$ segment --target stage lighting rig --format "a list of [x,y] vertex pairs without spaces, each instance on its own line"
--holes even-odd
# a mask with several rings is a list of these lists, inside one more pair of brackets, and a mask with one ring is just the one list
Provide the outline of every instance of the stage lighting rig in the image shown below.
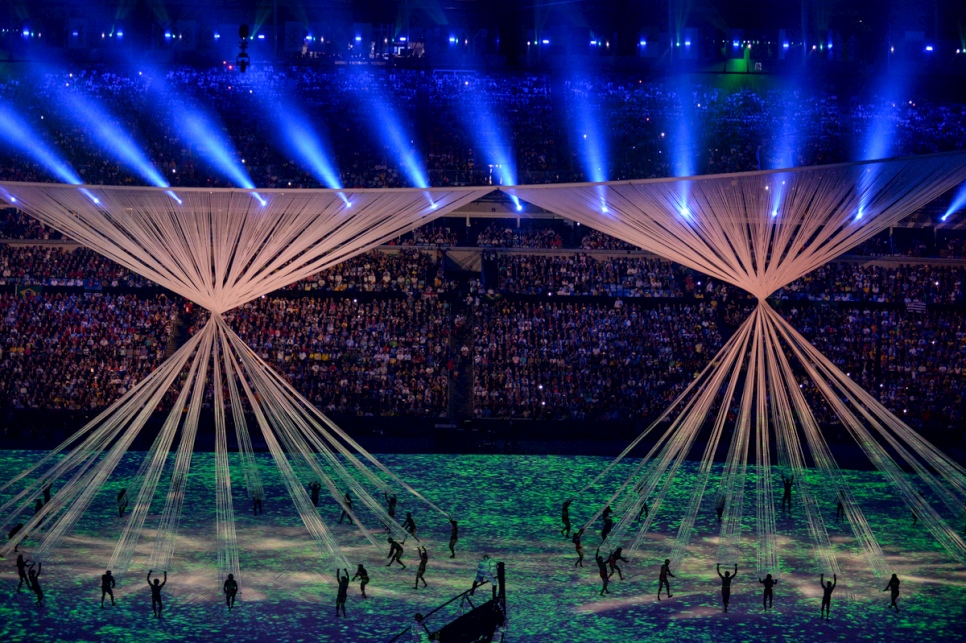
[[237,67],[241,73],[245,73],[247,69],[251,64],[251,60],[247,50],[249,38],[249,26],[246,24],[242,24],[239,28],[239,34],[240,42],[239,44],[240,50],[236,58],[236,63]]

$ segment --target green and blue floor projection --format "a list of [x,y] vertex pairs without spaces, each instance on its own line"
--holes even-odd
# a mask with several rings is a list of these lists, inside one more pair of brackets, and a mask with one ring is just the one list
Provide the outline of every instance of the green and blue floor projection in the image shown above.
[[[846,470],[845,476],[902,583],[898,615],[889,610],[888,578],[875,578],[845,525],[835,523],[835,502],[823,508],[842,569],[832,600],[831,621],[819,619],[821,588],[811,542],[800,514],[778,515],[780,566],[773,610],[762,610],[762,588],[755,570],[754,515],[743,518],[742,554],[727,615],[723,611],[714,566],[719,530],[712,496],[705,499],[685,561],[672,561],[672,599],[656,601],[658,571],[680,519],[673,507],[687,503],[697,464],[688,463],[666,504],[668,519],[658,516],[641,551],[622,564],[625,580],[611,579],[610,595],[599,597],[600,582],[593,556],[600,539],[600,520],[584,538],[585,567],[576,569],[573,543],[560,534],[560,502],[603,468],[610,460],[592,457],[464,455],[380,455],[380,460],[436,503],[452,510],[461,523],[456,559],[448,558],[449,523],[401,495],[397,517],[413,510],[420,537],[429,550],[427,588],[412,589],[418,562],[413,541],[405,543],[407,569],[389,568],[353,525],[337,524],[341,509],[329,499],[318,508],[354,565],[363,563],[372,577],[364,600],[355,581],[350,587],[346,618],[335,618],[335,570],[326,568],[286,493],[284,483],[268,454],[257,454],[266,492],[264,515],[253,517],[243,489],[235,489],[241,574],[239,599],[233,612],[226,609],[217,568],[212,454],[198,453],[191,468],[182,527],[164,595],[163,618],[153,619],[145,574],[153,533],[144,532],[130,572],[118,574],[117,605],[100,608],[100,579],[124,523],[117,516],[115,499],[121,483],[106,486],[65,543],[43,562],[44,606],[37,607],[27,587],[18,593],[15,560],[0,560],[0,641],[367,641],[384,641],[406,628],[416,612],[427,612],[470,587],[484,552],[506,564],[509,626],[506,641],[902,641],[966,641],[966,572],[918,525],[881,474]],[[0,479],[7,479],[40,459],[40,452],[0,452]],[[571,505],[572,522],[579,526],[605,498],[604,481]],[[613,470],[614,480],[624,479],[638,462],[630,458]],[[120,467],[133,473],[142,454],[127,454]],[[456,604],[434,617],[436,627],[456,615]],[[36,541],[33,537],[20,547],[28,558]],[[489,588],[476,591],[484,601]]]

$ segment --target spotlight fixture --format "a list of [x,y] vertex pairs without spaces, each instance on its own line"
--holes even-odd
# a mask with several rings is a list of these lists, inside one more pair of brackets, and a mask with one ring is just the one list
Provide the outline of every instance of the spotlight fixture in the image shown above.
[[241,73],[245,73],[247,69],[251,64],[251,60],[247,51],[249,36],[249,26],[246,24],[242,24],[239,28],[239,34],[240,42],[239,44],[240,50],[236,58],[236,65]]

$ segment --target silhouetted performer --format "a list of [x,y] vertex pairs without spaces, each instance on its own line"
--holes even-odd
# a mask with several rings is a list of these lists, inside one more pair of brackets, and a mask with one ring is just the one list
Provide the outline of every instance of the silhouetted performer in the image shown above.
[[603,557],[601,556],[598,548],[595,554],[595,559],[598,566],[599,575],[602,581],[602,588],[599,595],[601,596],[606,593],[610,593],[608,589],[608,582],[609,576],[607,568],[607,563]]
[[471,588],[470,595],[474,594],[476,588],[486,582],[490,582],[493,587],[493,593],[495,597],[497,582],[492,570],[492,564],[489,554],[484,554],[478,566],[478,570]]
[[390,537],[388,541],[390,545],[389,557],[389,562],[385,567],[390,567],[393,562],[397,562],[404,570],[407,566],[400,561],[403,554],[403,546]]
[[457,543],[458,539],[459,526],[457,520],[450,519],[449,521],[451,525],[451,531],[449,543],[449,548],[451,552],[450,558],[455,558],[455,547]]
[[253,515],[257,516],[263,513],[263,496],[261,491],[257,491],[252,495],[253,509]]
[[605,521],[606,520],[611,517],[613,513],[613,509],[608,505],[607,504],[602,512],[602,517]]
[[344,518],[348,518],[349,523],[352,524],[352,520],[351,516],[349,512],[352,508],[352,502],[348,490],[344,495],[343,507],[342,511],[340,515],[339,523],[341,524]]
[[900,581],[895,573],[894,573],[885,589],[883,591],[891,590],[891,603],[890,608],[894,608],[896,613],[899,612],[897,604],[897,600],[899,596],[899,589]]
[[721,580],[721,591],[724,607],[724,611],[728,613],[728,608],[730,600],[731,583],[737,575],[737,563],[735,563],[735,568],[733,576],[729,571],[726,571],[723,576],[720,571],[720,562],[715,569]]
[[42,487],[43,503],[46,504],[50,502],[51,498],[51,489],[52,483],[49,481],[45,481]]
[[725,495],[719,493],[716,500],[716,509],[717,519],[719,523],[722,521],[723,513],[725,508],[726,500]]
[[[17,523],[8,533],[8,540],[13,540],[16,536],[22,529],[24,527],[23,523]],[[18,552],[18,548],[20,543],[16,544],[13,552]]]
[[118,515],[120,519],[124,514],[128,505],[128,500],[126,488],[124,488],[118,493],[116,503],[117,501]]
[[365,590],[366,585],[369,583],[369,577],[367,571],[362,564],[359,564],[356,574],[353,576],[352,580],[360,579],[360,588],[361,594],[363,598],[368,598]]
[[406,512],[406,518],[402,526],[405,531],[415,538],[416,538],[416,531],[417,529],[416,524],[412,516],[411,512]]
[[794,478],[793,476],[786,478],[783,473],[781,476],[784,490],[781,502],[781,507],[783,511],[786,510],[786,504],[787,506],[787,510],[790,514],[791,508],[791,495]]
[[767,609],[773,606],[773,587],[779,582],[773,578],[771,574],[767,574],[764,580],[760,579],[758,581],[764,585],[763,604],[763,608]]
[[623,580],[622,571],[617,563],[622,561],[625,562],[629,562],[622,557],[622,547],[617,547],[610,555],[607,560],[607,563],[609,567],[609,572],[608,577],[612,576],[616,572],[618,575],[620,580]]
[[575,563],[575,567],[583,567],[582,563],[584,556],[584,552],[582,542],[582,536],[584,532],[584,528],[582,528],[573,534],[572,538],[578,558]]
[[658,600],[661,600],[660,594],[662,588],[666,588],[668,599],[673,596],[670,592],[668,577],[675,577],[669,568],[671,560],[666,558],[661,567],[659,575],[659,581]]
[[34,592],[37,598],[36,605],[40,606],[42,604],[44,597],[44,593],[39,582],[39,577],[41,574],[41,563],[38,562],[36,572],[31,565],[28,571],[28,585]]
[[113,589],[116,585],[115,580],[110,570],[107,570],[106,573],[101,576],[101,608],[103,608],[105,597],[109,595],[111,599],[111,605],[114,606],[115,602],[113,593]]
[[318,508],[319,502],[319,496],[321,488],[321,484],[317,481],[313,481],[307,486],[310,492],[310,496],[314,506]]
[[837,498],[836,517],[836,521],[837,523],[844,519],[845,513],[845,509],[842,495],[840,493]]
[[837,578],[835,574],[833,574],[833,582],[824,582],[824,574],[822,574],[820,578],[820,584],[822,587],[824,592],[821,605],[822,614],[825,616],[826,620],[830,620],[830,602],[832,593],[837,584]]
[[161,590],[167,583],[166,571],[163,572],[164,576],[164,581],[162,582],[155,578],[153,584],[150,577],[154,570],[149,570],[147,577],[147,582],[151,591],[152,610],[156,618],[160,619],[163,609],[163,605],[161,595]]
[[649,510],[648,505],[645,500],[642,505],[636,518],[638,522],[642,519],[642,515],[646,519],[649,515]]
[[421,579],[425,588],[427,585],[424,576],[428,560],[428,554],[426,548],[424,547],[417,546],[417,550],[420,560],[416,575],[414,589],[418,589],[419,585],[418,584]]
[[347,569],[343,569],[346,575],[342,576],[338,567],[336,571],[337,573],[338,589],[336,605],[336,617],[338,617],[340,606],[342,610],[342,616],[346,617],[345,605],[347,598],[347,592],[350,579]]
[[610,514],[606,513],[602,516],[604,521],[601,533],[601,542],[603,543],[606,539],[612,530],[614,522]]
[[569,507],[573,500],[573,498],[565,500],[562,505],[561,512],[561,516],[563,527],[561,530],[561,534],[570,537],[571,523],[569,513]]
[[19,554],[16,563],[19,578],[19,582],[17,590],[19,592],[24,583],[27,583],[28,589],[32,589],[30,581],[27,574],[28,565],[31,561],[28,559],[24,559],[23,554]]
[[236,597],[238,590],[238,584],[231,573],[229,573],[223,585],[223,592],[226,597],[226,604],[229,610],[232,610],[234,606]]
[[397,502],[397,497],[395,494],[389,495],[384,492],[384,496],[386,500],[387,504],[387,512],[390,518],[394,519],[395,515],[395,511]]

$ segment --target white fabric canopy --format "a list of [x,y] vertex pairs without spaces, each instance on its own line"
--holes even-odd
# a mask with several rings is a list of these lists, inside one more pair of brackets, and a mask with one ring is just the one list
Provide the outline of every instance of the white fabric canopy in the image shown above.
[[[698,476],[668,556],[677,564],[687,553],[693,527],[712,477],[712,463],[730,409],[738,410],[715,500],[723,506],[718,562],[728,565],[738,561],[750,455],[753,446],[758,572],[778,574],[773,463],[793,481],[794,495],[814,543],[816,572],[837,573],[838,565],[821,510],[842,501],[856,543],[877,575],[889,572],[888,562],[838,468],[800,387],[806,376],[873,463],[892,482],[897,495],[956,560],[966,561],[966,543],[943,519],[957,517],[966,503],[966,471],[923,439],[848,378],[789,326],[764,300],[777,290],[883,231],[966,180],[966,153],[952,153],[923,157],[732,175],[572,185],[524,186],[504,189],[511,195],[746,290],[759,300],[758,307],[687,391],[582,492],[601,480],[668,416],[672,422],[642,461],[586,523],[596,520],[608,504],[622,512],[610,537],[612,545],[639,549],[672,486],[681,482],[675,475],[702,433],[706,433]],[[806,474],[810,464],[820,471],[822,482],[816,487]],[[643,503],[649,503],[650,514],[637,524]],[[904,465],[916,472],[917,481],[910,480],[901,470]]]

